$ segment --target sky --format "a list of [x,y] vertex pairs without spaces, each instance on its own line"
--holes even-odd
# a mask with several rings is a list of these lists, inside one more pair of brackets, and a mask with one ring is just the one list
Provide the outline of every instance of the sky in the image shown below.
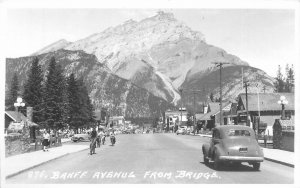
[[207,43],[221,48],[229,53],[237,56],[251,65],[261,69],[271,76],[275,77],[278,65],[282,66],[283,71],[286,64],[295,64],[297,55],[296,51],[295,24],[295,10],[291,9],[203,9],[199,8],[191,9],[177,9],[144,9],[61,9],[28,8],[16,9],[12,8],[7,10],[5,30],[5,39],[7,40],[6,51],[6,57],[14,58],[29,55],[52,43],[61,39],[65,39],[72,42],[102,31],[109,27],[115,26],[121,24],[127,20],[132,19],[138,21],[151,16],[154,16],[158,10],[162,10],[168,12],[172,12],[177,20],[181,21],[194,30],[199,31],[204,34]]

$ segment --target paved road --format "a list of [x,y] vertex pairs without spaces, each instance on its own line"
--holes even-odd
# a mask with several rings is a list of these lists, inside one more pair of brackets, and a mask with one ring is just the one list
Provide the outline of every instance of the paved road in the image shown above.
[[[96,154],[92,156],[88,155],[88,150],[72,154],[48,163],[8,179],[6,183],[65,183],[69,184],[78,183],[88,183],[92,184],[103,183],[200,183],[210,184],[239,183],[260,183],[258,184],[271,183],[277,184],[284,183],[293,183],[294,172],[294,168],[292,168],[268,161],[263,162],[260,171],[253,171],[252,167],[247,165],[225,167],[220,171],[216,171],[210,166],[206,166],[203,162],[201,147],[203,143],[208,142],[208,138],[194,136],[167,134],[138,134],[136,135],[117,135],[117,142],[115,146],[109,146],[109,143],[96,149]],[[87,143],[74,143],[77,144],[89,144]]]

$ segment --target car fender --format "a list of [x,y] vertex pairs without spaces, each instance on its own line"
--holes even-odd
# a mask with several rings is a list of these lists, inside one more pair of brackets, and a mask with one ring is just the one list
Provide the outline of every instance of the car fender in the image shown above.
[[208,144],[204,144],[203,143],[202,148],[203,156],[204,154],[207,158],[208,154],[209,146]]
[[225,155],[224,149],[222,148],[220,144],[216,144],[218,145],[215,145],[213,150],[212,157],[213,158],[216,156],[218,160],[219,156],[224,155]]

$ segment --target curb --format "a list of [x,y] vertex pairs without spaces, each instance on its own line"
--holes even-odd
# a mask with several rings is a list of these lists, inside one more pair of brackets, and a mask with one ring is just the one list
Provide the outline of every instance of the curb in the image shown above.
[[264,157],[265,160],[277,163],[287,166],[294,168],[294,164],[287,163],[282,161],[277,160],[266,157]]
[[8,179],[12,177],[22,173],[29,170],[42,165],[57,159],[67,156],[67,155],[83,151],[88,149],[90,148],[86,148],[75,152],[70,152],[60,156],[54,158],[47,161],[45,161],[43,162],[32,166],[21,170],[17,172],[7,175],[5,178]]

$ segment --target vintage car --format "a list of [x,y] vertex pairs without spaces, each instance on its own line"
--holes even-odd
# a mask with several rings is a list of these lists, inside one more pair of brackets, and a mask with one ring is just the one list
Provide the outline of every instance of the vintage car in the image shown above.
[[89,134],[85,133],[83,134],[74,134],[71,139],[73,142],[82,141],[90,141],[90,137]]
[[213,161],[213,165],[215,169],[218,169],[222,163],[229,163],[240,164],[243,162],[247,162],[252,165],[255,170],[260,170],[260,163],[264,161],[264,156],[263,152],[258,143],[255,136],[255,132],[250,127],[239,125],[221,125],[221,126],[214,128],[212,133],[212,137],[209,144],[203,144],[202,147],[203,155],[205,164],[208,165],[210,160]]
[[187,133],[187,131],[185,127],[179,127],[177,131],[176,132],[177,135],[182,134],[183,135]]

